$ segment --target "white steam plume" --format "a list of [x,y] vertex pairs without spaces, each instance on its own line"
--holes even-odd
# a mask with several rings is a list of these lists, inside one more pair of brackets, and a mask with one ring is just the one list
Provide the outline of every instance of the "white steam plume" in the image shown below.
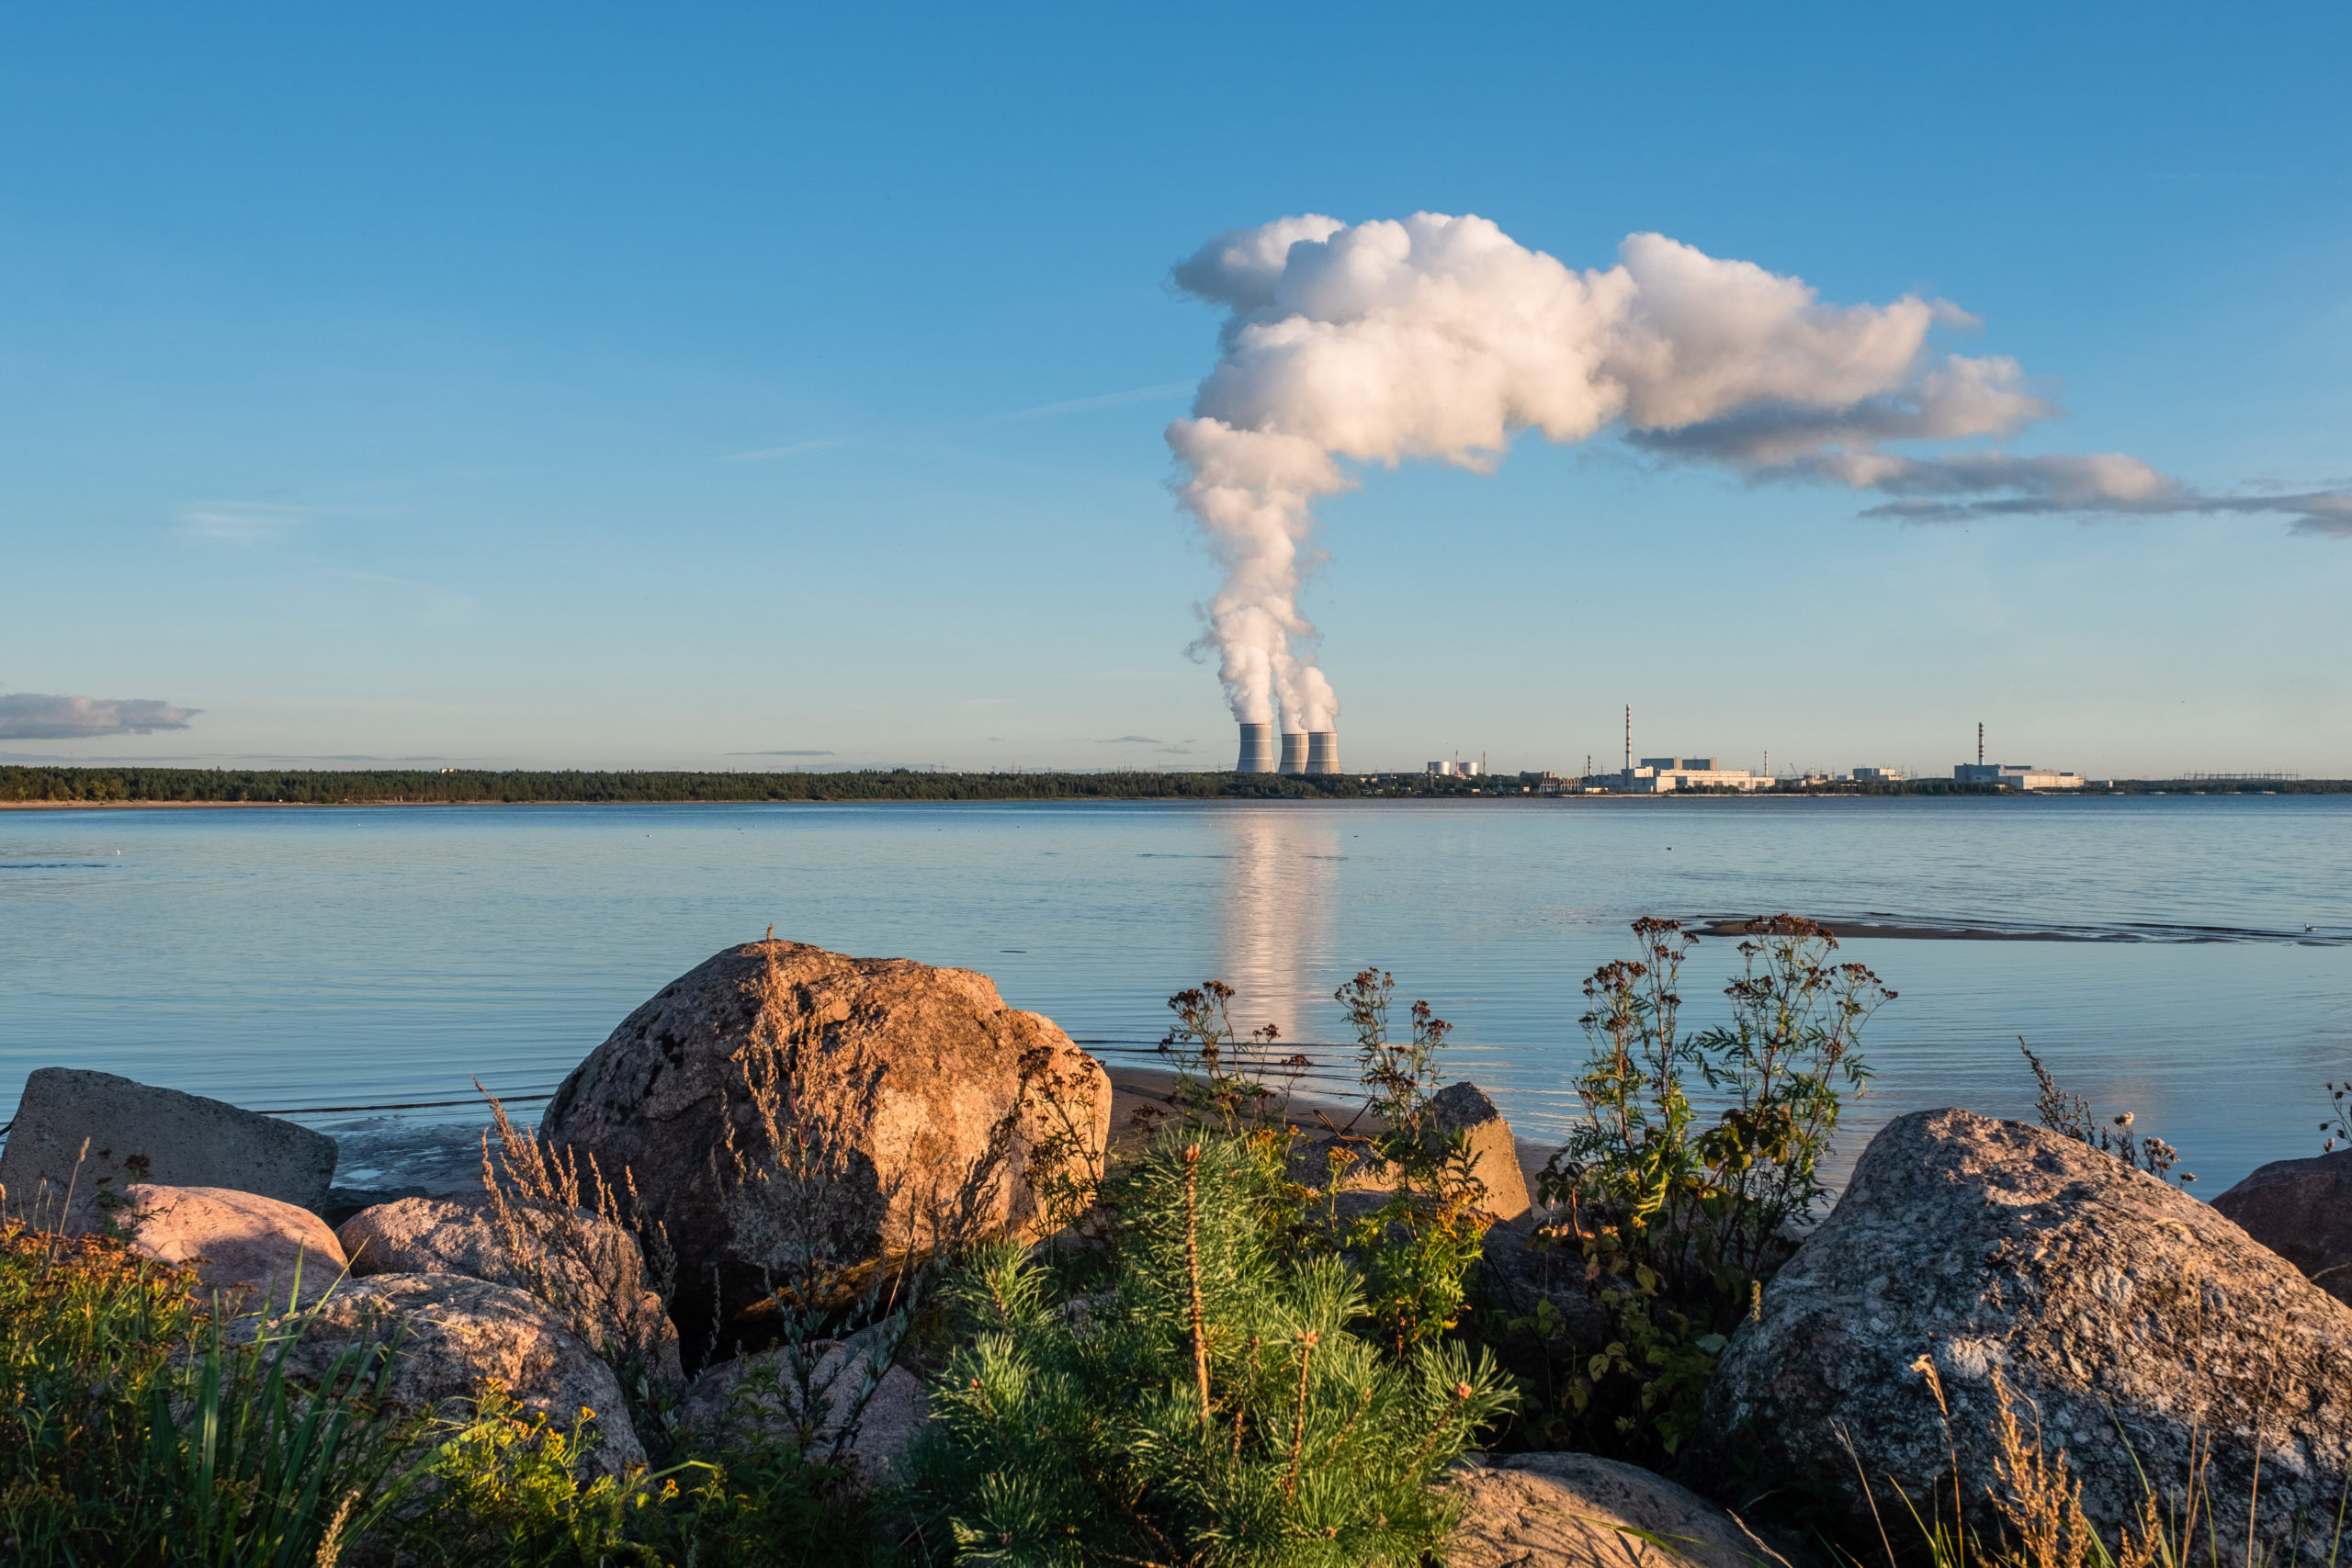
[[1317,499],[1352,485],[1339,459],[1388,464],[1421,457],[1489,470],[1524,427],[1557,442],[1581,442],[1613,425],[1630,444],[1668,460],[1714,463],[1754,481],[1803,479],[1896,497],[1865,513],[1922,521],[2000,513],[2284,513],[2303,531],[2352,536],[2352,492],[2207,496],[2124,454],[2023,456],[1985,448],[1923,457],[1886,451],[1885,444],[2007,438],[2057,413],[2011,358],[1931,353],[1930,329],[1976,325],[1953,305],[1907,295],[1885,305],[1826,306],[1804,282],[1644,232],[1627,237],[1612,267],[1579,271],[1517,243],[1488,220],[1424,213],[1355,225],[1310,215],[1216,235],[1173,271],[1179,288],[1226,310],[1219,362],[1166,437],[1184,471],[1180,491],[1227,575],[1204,613],[1236,717],[1267,723],[1279,701],[1285,728],[1330,728],[1340,709],[1313,654],[1314,628],[1297,608]]

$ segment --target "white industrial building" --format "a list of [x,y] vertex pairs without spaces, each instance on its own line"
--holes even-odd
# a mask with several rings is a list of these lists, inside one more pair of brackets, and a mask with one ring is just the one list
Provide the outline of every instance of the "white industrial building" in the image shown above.
[[1620,792],[1633,794],[1660,794],[1696,789],[1722,788],[1747,792],[1771,789],[1773,782],[1770,777],[1741,769],[1725,769],[1719,766],[1720,759],[1712,757],[1656,757],[1641,759],[1638,765],[1622,772]]
[[1984,763],[1956,764],[1953,776],[1956,782],[1973,784],[1991,784],[2028,791],[2081,789],[2085,782],[2081,774],[2051,769],[2037,768],[2030,764]]

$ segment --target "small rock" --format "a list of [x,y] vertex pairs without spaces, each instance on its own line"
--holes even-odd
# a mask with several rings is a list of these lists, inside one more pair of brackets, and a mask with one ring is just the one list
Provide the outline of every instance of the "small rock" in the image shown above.
[[130,1203],[115,1216],[118,1226],[130,1233],[131,1250],[162,1262],[193,1265],[204,1284],[247,1299],[234,1304],[283,1309],[292,1303],[299,1272],[300,1303],[308,1303],[332,1288],[345,1269],[344,1256],[334,1233],[311,1211],[253,1193],[216,1188],[133,1184],[124,1191]]
[[1462,1512],[1444,1555],[1449,1568],[1652,1568],[1679,1562],[1702,1568],[1750,1568],[1769,1561],[1763,1549],[1722,1511],[1686,1488],[1637,1467],[1583,1453],[1532,1453],[1502,1456],[1454,1472],[1448,1483],[1462,1497]]
[[[51,1229],[87,1224],[101,1192],[119,1194],[134,1183],[226,1189],[259,1194],[316,1212],[324,1206],[338,1153],[334,1139],[295,1123],[208,1099],[100,1072],[49,1066],[28,1075],[16,1119],[0,1156],[0,1185],[9,1214]],[[64,1213],[69,1190],[77,1217]]]
[[2253,1239],[2278,1254],[2337,1300],[2352,1304],[2352,1149],[2310,1157],[2266,1164],[2212,1201],[2213,1208],[2238,1224]]
[[519,1286],[522,1279],[503,1248],[486,1212],[486,1201],[420,1196],[406,1196],[360,1211],[343,1222],[335,1233],[356,1277],[416,1273],[450,1273]]
[[[795,1429],[787,1393],[786,1352],[778,1348],[719,1363],[699,1374],[689,1389],[680,1415],[681,1427],[722,1449],[788,1435]],[[928,1399],[920,1381],[895,1363],[883,1370],[845,1452],[854,1458],[860,1476],[871,1484],[894,1473],[928,1417]],[[819,1444],[830,1445],[866,1370],[861,1362],[852,1363],[842,1344],[822,1341],[809,1348],[820,1356],[811,1381],[822,1386],[828,1411],[818,1435]]]
[[[1474,1176],[1487,1188],[1486,1212],[1505,1224],[1526,1218],[1532,1207],[1524,1172],[1512,1131],[1488,1096],[1475,1084],[1465,1080],[1442,1089],[1430,1102],[1440,1132],[1466,1134]],[[1337,1184],[1342,1192],[1391,1190],[1396,1179],[1387,1165],[1374,1155],[1369,1136],[1330,1136],[1302,1140],[1288,1157],[1291,1179],[1318,1189],[1332,1185],[1334,1168],[1340,1172]],[[1333,1166],[1332,1155],[1342,1151],[1351,1156]]]
[[[457,1275],[530,1291],[533,1283],[505,1247],[490,1215],[485,1199],[408,1197],[363,1211],[345,1222],[335,1235],[356,1278],[386,1278],[412,1275]],[[621,1227],[585,1212],[580,1213],[588,1258],[552,1259],[548,1274],[578,1302],[596,1302],[610,1292],[609,1283],[636,1265],[642,1279],[642,1258],[636,1239]],[[677,1333],[652,1292],[643,1292],[618,1327],[656,1346],[653,1377],[671,1386],[684,1386]]]
[[1530,1196],[1512,1131],[1489,1097],[1474,1083],[1465,1080],[1447,1087],[1431,1099],[1431,1107],[1442,1133],[1465,1134],[1473,1159],[1473,1174],[1487,1188],[1487,1210],[1501,1222],[1513,1222],[1527,1216],[1531,1209]]
[[303,1318],[279,1321],[301,1324],[301,1337],[288,1352],[287,1372],[299,1381],[314,1386],[342,1349],[356,1342],[393,1343],[396,1350],[385,1401],[403,1412],[423,1412],[446,1401],[477,1398],[486,1381],[498,1379],[524,1410],[545,1415],[556,1427],[569,1432],[584,1410],[592,1411],[596,1441],[588,1457],[597,1471],[616,1474],[647,1462],[614,1372],[544,1305],[519,1289],[452,1274],[408,1274],[348,1280]]
[[[1549,1322],[1554,1340],[1569,1347],[1596,1349],[1612,1337],[1611,1314],[1599,1298],[1601,1290],[1624,1287],[1613,1275],[1588,1280],[1583,1252],[1572,1240],[1544,1239],[1518,1226],[1500,1225],[1491,1228],[1482,1239],[1481,1284],[1512,1316]],[[1544,1314],[1539,1303],[1548,1303],[1551,1311]]]

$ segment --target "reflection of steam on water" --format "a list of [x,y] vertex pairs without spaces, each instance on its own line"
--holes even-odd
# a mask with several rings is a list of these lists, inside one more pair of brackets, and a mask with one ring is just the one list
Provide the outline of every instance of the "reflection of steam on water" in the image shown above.
[[1329,1015],[1323,993],[1329,988],[1333,946],[1333,906],[1340,843],[1338,832],[1303,811],[1244,807],[1216,814],[1230,853],[1223,914],[1221,978],[1236,987],[1232,1021],[1244,1032],[1271,1021],[1287,1041],[1305,1041]]

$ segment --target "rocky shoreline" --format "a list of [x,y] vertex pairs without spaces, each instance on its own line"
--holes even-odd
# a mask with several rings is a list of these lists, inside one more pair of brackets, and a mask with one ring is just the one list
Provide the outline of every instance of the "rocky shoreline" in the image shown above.
[[[776,1303],[815,1313],[808,1279],[852,1292],[875,1271],[1006,1233],[1045,1242],[1084,1215],[1056,1209],[1055,1180],[1115,1165],[1201,1107],[1197,1080],[1164,1068],[1102,1067],[1045,1018],[1006,1008],[984,976],[768,942],[728,949],[659,992],[571,1073],[525,1144],[609,1180],[551,1218],[514,1217],[527,1194],[484,1187],[480,1138],[415,1134],[424,1181],[365,1192],[334,1187],[334,1141],[283,1121],[99,1073],[54,1067],[33,1074],[0,1160],[0,1207],[10,1220],[62,1234],[121,1233],[132,1249],[298,1327],[298,1376],[357,1343],[396,1343],[386,1402],[416,1411],[467,1398],[494,1378],[526,1411],[596,1412],[592,1466],[626,1476],[676,1439],[631,1429],[651,1390],[690,1433],[797,1419],[842,1432],[849,1470],[878,1486],[899,1473],[931,1416],[937,1364],[906,1341],[869,1370],[854,1403],[794,1413],[742,1396],[795,1353]],[[1988,1539],[2008,1528],[2018,1413],[2055,1449],[2090,1528],[2114,1533],[2141,1524],[2149,1490],[2193,1474],[2230,1540],[2280,1541],[2334,1516],[2352,1466],[2352,1153],[2268,1165],[2209,1205],[2084,1142],[2045,1128],[1939,1109],[1901,1116],[1873,1138],[1836,1209],[1793,1245],[1714,1362],[1679,1479],[1725,1497],[1759,1471],[1861,1516],[1883,1497],[1942,1497]],[[1654,1539],[1712,1568],[1802,1551],[1666,1477],[1590,1454],[1469,1455],[1449,1472],[1462,1509],[1449,1562],[1476,1564],[1628,1562]],[[1554,1323],[1564,1339],[1605,1331],[1612,1276],[1574,1253],[1577,1223],[1532,1201],[1546,1152],[1521,1143],[1476,1086],[1455,1084],[1430,1101],[1489,1206],[1476,1288],[1505,1316]],[[1381,1166],[1346,1167],[1368,1125],[1355,1108],[1301,1100],[1290,1109],[1293,1180],[1329,1189],[1333,1224],[1388,1197]],[[826,1182],[775,1156],[817,1127]],[[811,1342],[837,1371],[859,1354],[848,1338]]]

